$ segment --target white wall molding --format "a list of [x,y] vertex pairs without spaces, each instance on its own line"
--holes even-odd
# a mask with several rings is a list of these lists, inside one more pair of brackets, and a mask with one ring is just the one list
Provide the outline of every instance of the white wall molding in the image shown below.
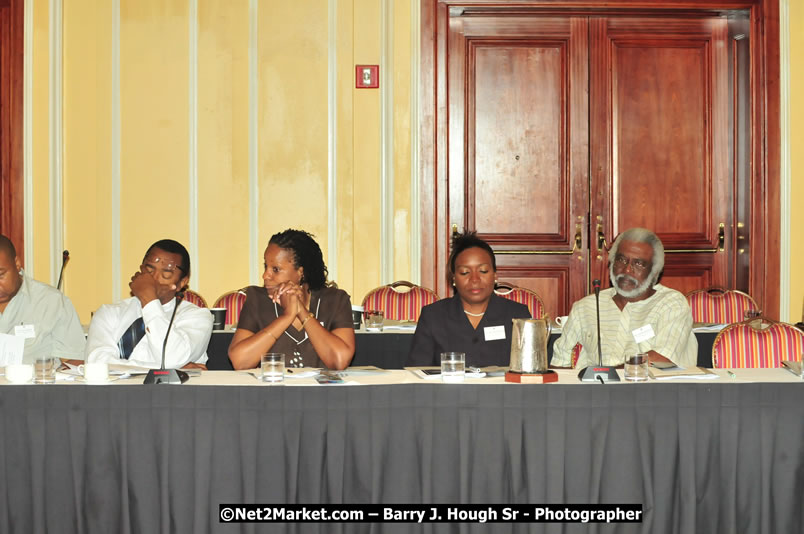
[[48,176],[49,190],[50,262],[50,279],[52,285],[56,285],[60,271],[64,241],[63,184],[63,70],[62,60],[63,40],[63,9],[62,0],[49,0],[49,112],[48,116],[49,130],[49,171]]
[[258,0],[249,0],[249,32],[248,65],[249,84],[248,161],[249,201],[249,278],[252,282],[261,284],[258,266],[262,264],[259,246],[259,215],[258,128],[258,56]]
[[421,244],[420,213],[421,215],[419,180],[419,129],[421,124],[419,114],[420,52],[421,29],[420,24],[420,2],[411,0],[410,26],[411,30],[410,85],[410,148],[411,152],[410,173],[410,276],[409,280],[415,284],[421,284]]
[[190,287],[197,290],[199,286],[201,270],[201,264],[199,260],[198,216],[198,76],[198,0],[189,0],[188,12],[188,34],[189,38],[188,49],[188,113],[189,121],[188,126],[189,138],[188,142],[189,214],[189,251],[191,266],[191,274]]
[[111,236],[112,302],[118,302],[121,297],[121,223],[120,219],[121,197],[121,99],[120,76],[120,0],[112,0],[112,5],[111,82],[111,102],[112,106],[111,115]]
[[380,90],[381,109],[380,126],[381,151],[380,248],[380,284],[387,284],[394,281],[394,169],[394,157],[393,74],[394,70],[393,57],[393,42],[394,36],[393,19],[393,0],[381,0],[381,45]]
[[337,181],[337,6],[337,0],[328,0],[328,51],[327,80],[328,120],[327,124],[328,172],[327,190],[328,188],[327,260],[329,279],[338,281],[338,240]]
[[23,214],[24,226],[24,244],[25,270],[32,278],[34,274],[34,246],[33,213],[33,130],[32,122],[33,116],[33,26],[34,0],[25,0],[24,5],[24,30],[23,85],[24,89],[23,104],[23,182],[24,210]]
[[789,0],[780,0],[779,5],[780,27],[780,90],[781,160],[781,203],[780,210],[781,222],[780,251],[780,304],[779,315],[782,321],[788,322],[791,320],[790,313],[790,287],[791,235],[790,221],[791,215],[791,183],[792,179],[791,168],[790,95],[790,31]]

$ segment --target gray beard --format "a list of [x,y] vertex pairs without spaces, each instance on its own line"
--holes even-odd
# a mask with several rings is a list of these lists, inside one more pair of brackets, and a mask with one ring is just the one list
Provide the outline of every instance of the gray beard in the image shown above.
[[[615,276],[612,265],[610,268],[610,278],[616,293],[625,298],[633,298],[640,297],[654,285],[652,277],[648,278],[640,284],[638,282],[634,277],[626,274],[620,274]],[[635,288],[631,290],[625,290],[620,287],[618,282],[622,280],[632,281],[632,283],[637,284]]]

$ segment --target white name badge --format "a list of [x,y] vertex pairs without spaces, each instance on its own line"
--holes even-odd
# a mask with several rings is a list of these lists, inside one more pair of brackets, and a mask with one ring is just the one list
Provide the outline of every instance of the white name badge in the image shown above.
[[504,326],[500,325],[501,326],[495,326],[485,327],[484,330],[485,340],[488,341],[496,340],[505,339],[505,331]]
[[15,326],[14,333],[15,336],[25,339],[31,338],[35,338],[35,329],[33,324],[24,324]]
[[632,331],[632,334],[634,338],[636,343],[640,343],[651,339],[655,337],[655,334],[650,324],[648,324],[643,326]]

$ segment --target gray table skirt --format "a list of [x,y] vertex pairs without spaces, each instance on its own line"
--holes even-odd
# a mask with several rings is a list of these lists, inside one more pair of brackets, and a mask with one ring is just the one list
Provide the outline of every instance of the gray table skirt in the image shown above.
[[[788,533],[801,531],[804,488],[804,384],[648,384],[612,386],[411,385],[346,387],[10,386],[0,388],[0,532],[135,532],[640,532],[649,533],[704,532]],[[645,522],[640,525],[495,524],[491,525],[336,524],[226,525],[218,523],[218,503],[643,503]]]

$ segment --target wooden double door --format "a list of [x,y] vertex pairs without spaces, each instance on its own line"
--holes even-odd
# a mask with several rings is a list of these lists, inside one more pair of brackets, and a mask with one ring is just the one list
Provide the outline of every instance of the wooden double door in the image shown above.
[[[591,279],[600,278],[609,287],[607,248],[622,230],[640,225],[658,233],[667,251],[662,284],[684,291],[707,286],[741,287],[747,284],[746,263],[738,260],[748,247],[747,232],[740,236],[747,198],[742,198],[736,177],[741,164],[737,148],[736,91],[739,84],[726,16],[574,16],[472,12],[454,8],[444,11],[447,34],[440,57],[445,58],[443,96],[447,114],[443,151],[436,154],[435,166],[446,180],[437,218],[449,225],[450,230],[475,229],[497,251],[498,279],[536,290],[551,315],[567,314],[573,302],[588,294]],[[435,283],[440,295],[449,294],[446,276]],[[448,234],[439,235],[441,252],[448,253]]]

